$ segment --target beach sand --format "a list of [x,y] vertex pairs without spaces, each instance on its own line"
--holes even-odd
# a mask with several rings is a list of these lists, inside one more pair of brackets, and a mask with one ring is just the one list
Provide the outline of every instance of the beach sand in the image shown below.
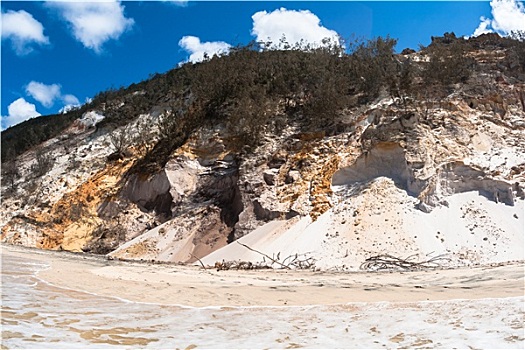
[[51,267],[39,273],[38,277],[55,286],[138,302],[200,307],[215,306],[289,306],[342,304],[354,302],[408,302],[446,300],[520,297],[524,295],[524,262],[517,262],[478,267],[410,272],[351,272],[325,272],[278,270],[220,271],[193,266],[127,262],[106,260],[102,257],[51,251],[43,251],[3,245],[2,253],[44,261]]
[[146,347],[165,348],[426,348],[506,348],[523,349],[524,299],[524,262],[471,268],[403,273],[368,273],[293,271],[223,271],[207,270],[194,266],[161,265],[106,260],[99,256],[48,251],[2,245],[2,348],[77,349],[95,348],[114,349]]

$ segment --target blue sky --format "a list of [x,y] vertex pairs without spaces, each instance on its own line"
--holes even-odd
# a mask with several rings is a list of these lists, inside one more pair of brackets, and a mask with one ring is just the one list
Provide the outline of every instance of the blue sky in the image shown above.
[[317,1],[303,2],[256,1],[248,2],[178,2],[172,1],[152,2],[119,2],[114,0],[88,5],[77,2],[16,2],[2,1],[1,94],[1,127],[5,128],[31,117],[55,113],[65,106],[83,103],[98,92],[112,87],[117,88],[146,79],[151,74],[164,72],[187,60],[198,61],[205,51],[211,54],[218,52],[227,53],[229,45],[245,44],[254,39],[271,37],[278,38],[284,33],[291,41],[301,37],[312,43],[320,42],[321,36],[349,38],[353,35],[363,38],[389,35],[399,39],[398,50],[408,47],[417,49],[419,44],[429,45],[431,36],[439,36],[446,32],[454,32],[458,35],[470,35],[493,31],[505,35],[514,29],[525,30],[525,13],[523,2],[515,0],[497,0],[477,2],[414,2],[356,2],[352,1],[326,2]]

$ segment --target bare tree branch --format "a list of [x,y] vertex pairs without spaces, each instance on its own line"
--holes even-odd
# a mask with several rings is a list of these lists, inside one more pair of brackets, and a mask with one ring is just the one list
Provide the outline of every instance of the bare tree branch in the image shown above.
[[250,247],[238,241],[236,241],[237,243],[246,248],[250,250],[260,254],[269,259],[273,262],[287,269],[291,269],[289,266],[285,265],[282,263],[265,254]]

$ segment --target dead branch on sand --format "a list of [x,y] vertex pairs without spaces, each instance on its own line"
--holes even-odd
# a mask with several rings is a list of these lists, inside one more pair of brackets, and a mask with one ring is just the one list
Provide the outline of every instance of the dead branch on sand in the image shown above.
[[[269,259],[273,262],[279,265],[284,268],[289,269],[290,269],[290,267],[286,265],[283,264],[277,260],[274,259],[265,254],[250,247],[238,241],[236,241],[237,243],[246,248],[259,254],[260,254]],[[277,259],[279,259],[280,253],[278,253]]]
[[416,255],[412,255],[404,259],[387,254],[383,254],[381,255],[373,256],[366,259],[360,266],[361,270],[375,271],[394,270],[399,270],[408,271],[428,269],[433,269],[441,267],[441,262],[451,260],[444,255],[438,255],[427,260],[418,262],[412,260]]
[[190,254],[192,257],[199,261],[199,262],[202,267],[202,268],[206,270],[207,269],[206,267],[201,260],[202,259],[200,259],[196,256],[194,254]]
[[[311,257],[307,257],[306,254],[300,255],[296,253],[295,255],[291,255],[286,258],[283,260],[283,264],[287,264],[286,265],[297,269],[307,269],[314,268],[315,266],[315,259]],[[285,262],[290,259],[291,260],[287,263]]]
[[223,260],[222,262],[216,262],[214,266],[217,270],[217,271],[234,269],[241,270],[246,270],[267,269],[271,269],[272,267],[262,262],[255,263],[243,261],[227,261]]
[[[216,262],[214,266],[217,270],[217,271],[234,269],[241,270],[266,269],[273,269],[275,264],[282,268],[289,269],[295,268],[296,269],[309,269],[315,267],[315,259],[304,254],[300,254],[290,255],[281,261],[279,252],[276,257],[275,254],[271,257],[268,255],[237,241],[237,243],[246,248],[263,256],[262,262],[231,261]],[[269,263],[265,262],[268,258]]]

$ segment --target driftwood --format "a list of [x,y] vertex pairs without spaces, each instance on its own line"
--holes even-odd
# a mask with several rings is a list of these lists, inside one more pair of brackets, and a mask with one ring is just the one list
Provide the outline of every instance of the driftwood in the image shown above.
[[202,268],[206,270],[207,269],[206,267],[201,260],[202,259],[200,259],[196,256],[194,254],[190,254],[192,257],[199,261],[199,262],[202,267]]
[[217,271],[234,269],[241,270],[245,270],[266,269],[271,269],[272,267],[264,263],[255,263],[243,261],[224,261],[224,260],[221,262],[216,262],[214,266],[217,270]]
[[[309,269],[314,267],[315,263],[315,259],[304,254],[300,255],[299,254],[291,255],[281,261],[280,257],[280,253],[275,254],[271,257],[266,254],[237,241],[237,243],[248,249],[261,255],[264,259],[260,262],[234,261],[228,261],[216,262],[214,266],[217,270],[217,271],[234,269],[241,270],[268,269],[273,269],[275,264],[281,268],[288,269],[296,268],[294,269]],[[267,258],[269,262],[266,261]]]
[[417,255],[412,255],[404,259],[387,254],[368,257],[360,266],[361,270],[375,271],[394,270],[399,270],[408,271],[428,269],[433,269],[441,267],[441,263],[445,261],[451,260],[444,255],[436,256],[424,261],[414,261],[413,258]]
[[279,257],[280,257],[280,253],[278,253],[277,258],[277,260],[273,258],[272,258],[265,254],[250,247],[238,241],[236,241],[237,243],[246,248],[250,250],[260,254],[269,259],[273,262],[279,265],[284,268],[289,269],[290,269],[290,267],[286,265],[285,265],[278,261]]
[[283,264],[293,267],[297,269],[309,269],[314,267],[315,265],[315,259],[311,257],[307,257],[306,255],[300,255],[296,253],[295,255],[292,255],[288,257],[283,260]]

